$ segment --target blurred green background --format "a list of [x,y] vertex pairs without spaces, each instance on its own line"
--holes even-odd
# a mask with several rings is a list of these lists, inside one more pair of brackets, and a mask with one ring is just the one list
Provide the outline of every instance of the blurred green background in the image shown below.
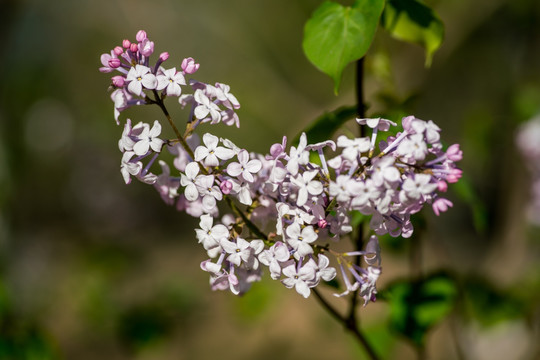
[[[198,268],[205,255],[193,236],[197,221],[164,205],[154,190],[137,181],[126,187],[119,172],[120,154],[116,145],[122,129],[113,122],[113,105],[108,96],[109,76],[98,72],[100,55],[144,28],[156,45],[156,52],[169,51],[168,66],[179,66],[182,58],[192,56],[202,65],[196,77],[199,81],[227,83],[241,103],[239,129],[216,126],[211,131],[253,151],[266,152],[271,144],[295,135],[321,113],[354,103],[354,67],[346,69],[339,97],[334,96],[332,81],[313,67],[301,53],[302,26],[320,1],[253,0],[206,1],[80,0],[3,0],[1,14],[0,89],[0,359],[206,359],[218,355],[222,359],[356,359],[363,355],[353,340],[311,298],[306,300],[276,282],[264,281],[242,298],[209,290],[207,275]],[[425,211],[427,227],[422,236],[422,272],[449,269],[459,288],[453,312],[428,333],[427,353],[434,359],[534,359],[540,357],[537,340],[540,336],[540,235],[524,218],[531,183],[524,162],[514,146],[516,126],[540,112],[540,2],[533,0],[428,1],[445,23],[446,37],[429,70],[425,68],[422,48],[393,40],[380,29],[366,60],[366,98],[368,113],[413,114],[424,120],[433,119],[441,128],[446,144],[461,143],[465,156],[462,165],[466,179],[448,192],[455,206],[438,219]],[[388,327],[389,306],[383,300],[361,310],[362,325],[385,358],[415,358],[414,348]],[[383,271],[380,288],[411,273],[407,239],[383,240]],[[121,115],[137,122],[162,118],[157,110],[132,108]],[[183,116],[172,100],[168,103],[175,118]]]

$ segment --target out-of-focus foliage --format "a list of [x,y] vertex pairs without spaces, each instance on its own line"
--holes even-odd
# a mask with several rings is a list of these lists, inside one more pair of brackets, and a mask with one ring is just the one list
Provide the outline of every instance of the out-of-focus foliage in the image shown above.
[[388,300],[390,308],[390,327],[407,338],[417,346],[423,346],[426,340],[426,336],[429,330],[439,322],[451,311],[454,306],[458,289],[454,280],[446,274],[433,274],[421,279],[409,280],[402,280],[391,284],[384,292],[384,299]]
[[444,26],[442,22],[432,9],[420,2],[415,0],[388,0],[385,5],[385,9],[381,18],[382,25],[394,38],[421,45],[425,48],[426,55],[425,66],[430,66],[432,62],[432,58],[436,50],[441,46],[444,35]]

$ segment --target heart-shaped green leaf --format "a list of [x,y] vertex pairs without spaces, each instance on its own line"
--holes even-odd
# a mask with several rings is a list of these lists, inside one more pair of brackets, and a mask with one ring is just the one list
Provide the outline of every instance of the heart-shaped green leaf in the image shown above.
[[350,63],[363,57],[371,45],[384,5],[384,0],[357,0],[352,7],[346,7],[334,2],[327,1],[317,8],[306,24],[304,29],[303,50],[310,61],[319,69],[330,76],[334,81],[334,90],[337,94],[343,70]]
[[430,67],[433,55],[440,46],[443,40],[444,34],[444,27],[442,22],[432,9],[425,5],[415,0],[387,0],[387,2],[382,17],[382,26],[395,38],[400,40],[418,44],[425,48],[426,58],[425,64]]

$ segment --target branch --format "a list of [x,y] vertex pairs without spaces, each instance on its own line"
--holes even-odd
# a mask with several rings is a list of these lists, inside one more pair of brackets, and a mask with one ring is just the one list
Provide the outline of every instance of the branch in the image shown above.
[[356,321],[350,321],[350,319],[343,316],[333,307],[324,299],[317,289],[313,288],[312,290],[320,304],[339,322],[350,332],[351,332],[360,343],[361,344],[371,360],[379,360],[379,358],[375,351],[364,335],[358,327]]

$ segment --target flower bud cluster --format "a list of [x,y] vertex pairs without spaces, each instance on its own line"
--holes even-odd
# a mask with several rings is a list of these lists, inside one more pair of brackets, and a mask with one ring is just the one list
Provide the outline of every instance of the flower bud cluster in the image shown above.
[[528,208],[528,219],[535,225],[540,226],[540,117],[535,117],[522,125],[518,130],[516,139],[518,147],[527,163],[532,178],[531,199]]
[[[199,69],[200,65],[191,57],[182,60],[180,68],[173,67],[166,69],[161,65],[170,57],[167,52],[161,53],[155,63],[150,64],[150,58],[154,51],[154,42],[149,40],[146,31],[142,30],[137,33],[135,43],[124,39],[121,46],[114,47],[110,52],[101,55],[101,62],[103,66],[99,68],[99,72],[106,73],[116,72],[120,74],[113,76],[111,80],[114,90],[110,96],[114,104],[114,116],[117,124],[120,113],[131,106],[156,103],[156,99],[149,98],[148,93],[152,93],[163,100],[167,96],[177,96],[181,107],[188,105],[192,108],[190,114],[191,132],[199,123],[210,122],[214,123],[222,122],[226,124],[239,126],[238,117],[235,112],[241,105],[231,93],[228,85],[217,83],[213,86],[193,79],[186,81],[186,76],[193,74]],[[184,93],[187,85],[193,93]]]
[[[440,128],[434,123],[409,116],[402,119],[400,131],[379,140],[379,135],[398,125],[387,118],[357,119],[358,123],[371,129],[371,137],[352,138],[341,136],[311,145],[303,132],[297,144],[287,147],[287,138],[271,146],[269,154],[263,155],[240,148],[229,140],[205,132],[201,139],[191,131],[201,122],[239,124],[234,110],[240,106],[227,85],[211,86],[191,80],[193,94],[182,94],[159,85],[158,76],[168,76],[167,84],[181,84],[173,79],[178,73],[142,69],[148,57],[140,51],[147,36],[137,34],[137,48],[111,52],[109,60],[116,56],[129,57],[134,75],[125,77],[124,87],[116,90],[144,99],[146,90],[161,90],[163,95],[178,95],[181,106],[191,105],[191,114],[184,137],[176,141],[160,139],[161,125],[156,119],[153,126],[140,122],[134,126],[127,120],[118,146],[123,154],[121,169],[125,182],[129,183],[133,177],[145,183],[154,185],[166,203],[201,219],[195,235],[209,257],[201,263],[201,269],[209,273],[211,289],[226,290],[238,295],[248,290],[252,283],[261,279],[263,267],[269,272],[271,278],[307,297],[321,281],[332,281],[339,272],[331,265],[331,258],[339,268],[344,291],[335,295],[360,294],[365,303],[375,300],[377,279],[381,273],[381,259],[378,235],[410,237],[414,229],[409,218],[428,202],[438,216],[453,204],[439,195],[462,176],[456,164],[463,156],[457,143],[444,150],[440,140]],[[336,251],[334,244],[352,232],[352,214],[358,211],[368,218],[372,233],[364,248],[348,252]],[[151,174],[150,169],[165,145],[174,158],[171,168],[164,160],[158,160],[163,172],[159,175]],[[193,62],[185,61],[182,75],[198,68]]]

